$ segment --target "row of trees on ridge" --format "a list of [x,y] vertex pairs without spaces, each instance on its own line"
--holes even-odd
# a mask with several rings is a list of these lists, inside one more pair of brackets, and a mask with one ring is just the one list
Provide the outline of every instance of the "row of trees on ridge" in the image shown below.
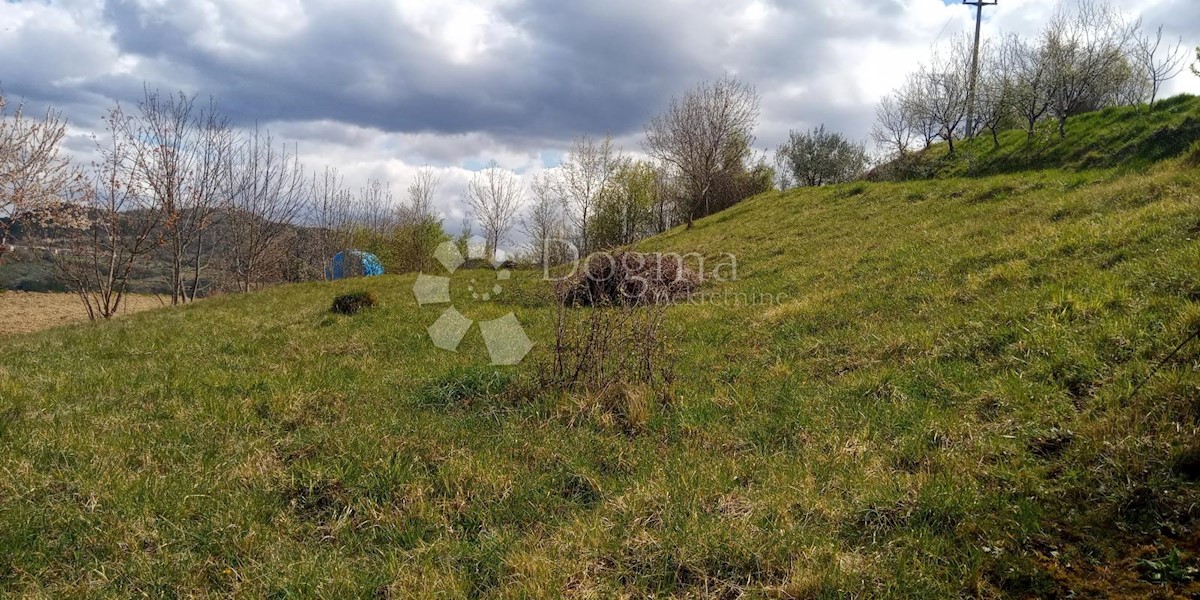
[[1149,104],[1151,108],[1160,96],[1163,85],[1183,72],[1188,54],[1181,43],[1164,40],[1162,27],[1146,33],[1140,20],[1129,19],[1106,0],[1078,0],[1072,4],[1062,4],[1044,30],[1033,40],[1010,34],[982,43],[977,82],[972,88],[971,67],[973,41],[964,36],[934,51],[930,59],[909,76],[905,84],[888,96],[877,106],[877,120],[871,137],[891,157],[904,155],[917,148],[926,148],[941,139],[953,155],[956,142],[988,131],[998,147],[1000,131],[1021,127],[1032,140],[1043,123],[1053,123],[1059,136],[1066,137],[1068,117],[1112,106]]

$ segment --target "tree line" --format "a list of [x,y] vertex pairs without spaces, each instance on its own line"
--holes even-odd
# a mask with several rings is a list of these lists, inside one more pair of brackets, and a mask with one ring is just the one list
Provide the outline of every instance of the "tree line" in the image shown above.
[[573,140],[560,165],[533,175],[527,183],[493,164],[474,175],[466,193],[466,202],[483,232],[489,257],[515,230],[525,234],[529,261],[539,264],[556,264],[610,248],[627,245],[681,224],[690,228],[695,221],[772,188],[775,171],[753,148],[761,98],[753,87],[734,77],[728,76],[700,84],[671,100],[665,110],[646,125],[641,159],[617,146],[612,137],[579,136]]
[[1068,117],[1112,106],[1154,106],[1165,84],[1183,72],[1188,57],[1181,41],[1164,40],[1162,27],[1145,32],[1140,19],[1130,19],[1105,0],[1078,0],[1072,4],[1062,3],[1040,34],[1030,40],[1011,33],[982,43],[977,79],[972,78],[973,41],[964,35],[933,51],[932,56],[909,75],[903,86],[889,94],[878,106],[872,138],[891,159],[942,140],[953,155],[957,141],[988,133],[999,148],[999,132],[1020,127],[1032,141],[1044,123],[1066,138]]
[[759,115],[760,97],[755,87],[729,75],[698,85],[671,100],[664,111],[645,124],[641,159],[616,146],[613,138],[576,137],[559,166],[537,174],[525,185],[517,176],[492,164],[473,176],[465,197],[485,239],[488,256],[517,228],[529,242],[527,257],[536,264],[557,264],[616,247],[624,246],[682,224],[690,229],[696,220],[731,207],[747,198],[780,187],[827,185],[855,179],[865,171],[869,161],[865,147],[821,126],[810,132],[791,132],[788,141],[776,150],[774,166],[753,147]]
[[[295,150],[258,127],[239,131],[209,100],[149,90],[129,109],[115,105],[104,116],[104,131],[94,136],[96,161],[85,167],[75,166],[61,148],[68,127],[60,112],[29,116],[23,106],[9,107],[0,94],[0,260],[15,226],[44,226],[59,232],[66,249],[55,262],[61,277],[77,292],[95,319],[115,315],[139,266],[151,261],[164,267],[171,303],[176,306],[215,292],[246,292],[271,283],[325,279],[330,256],[353,247],[377,254],[392,272],[428,270],[436,245],[450,238],[432,203],[443,183],[433,168],[422,169],[399,199],[387,181],[373,180],[353,191],[334,167],[307,171]],[[871,163],[865,145],[819,126],[809,131],[792,131],[775,153],[774,166],[753,148],[760,107],[759,92],[734,76],[695,85],[645,124],[640,157],[617,146],[611,137],[580,136],[573,141],[561,164],[525,179],[493,162],[473,175],[462,196],[471,216],[458,239],[461,246],[478,225],[490,258],[518,229],[528,241],[525,257],[536,264],[555,264],[639,240],[705,217],[774,187],[819,186],[858,179]],[[1007,35],[983,45],[976,84],[972,85],[969,42],[963,37],[938,50],[879,104],[872,138],[893,159],[943,140],[953,154],[956,141],[989,132],[998,145],[998,131],[1019,126],[1033,139],[1046,123],[1065,137],[1067,117],[1112,105],[1154,105],[1164,84],[1184,71],[1188,56],[1181,43],[1164,41],[1162,28],[1149,32],[1102,0],[1079,0],[1072,9],[1061,8],[1036,39]]]
[[295,146],[283,143],[259,127],[239,132],[214,104],[182,93],[167,94],[147,89],[134,107],[113,106],[103,116],[103,131],[93,136],[95,161],[86,166],[75,165],[61,149],[68,125],[55,110],[32,118],[19,106],[8,112],[0,95],[0,258],[15,227],[38,227],[53,234],[58,251],[52,256],[58,276],[80,297],[92,319],[110,317],[118,312],[137,271],[152,262],[160,268],[172,306],[218,292],[244,292],[275,283],[328,278],[328,262],[335,253],[354,247],[377,252],[390,268],[401,271],[423,269],[445,234],[431,203],[440,182],[433,169],[421,169],[403,201],[397,202],[387,182],[373,179],[357,191],[349,189],[335,167],[309,173],[300,162]]
[[[326,279],[330,256],[353,247],[377,254],[391,272],[429,270],[437,244],[450,238],[432,203],[443,183],[434,169],[424,167],[399,199],[387,181],[371,180],[355,191],[333,167],[306,171],[294,145],[285,144],[260,127],[240,131],[209,99],[148,89],[134,105],[111,107],[103,117],[103,131],[93,135],[95,160],[85,166],[74,164],[62,148],[68,124],[55,110],[33,118],[20,106],[8,112],[0,95],[0,256],[15,226],[53,231],[57,274],[81,299],[94,319],[116,315],[137,273],[153,263],[160,272],[172,305],[186,304],[211,293],[249,291],[273,283]],[[646,126],[645,158],[637,158],[614,145],[612,138],[577,137],[560,165],[525,180],[493,162],[473,175],[463,194],[473,222],[464,223],[460,245],[479,227],[491,256],[519,226],[529,241],[525,256],[533,263],[554,263],[632,242],[703,217],[771,188],[776,172],[752,151],[760,97],[752,87],[731,76],[689,89]]]

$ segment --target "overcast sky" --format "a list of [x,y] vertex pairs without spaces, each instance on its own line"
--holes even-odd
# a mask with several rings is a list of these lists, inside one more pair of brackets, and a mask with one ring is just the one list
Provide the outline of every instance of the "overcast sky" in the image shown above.
[[[450,229],[456,229],[466,212],[458,194],[469,173],[490,160],[525,174],[556,164],[572,136],[611,133],[629,150],[639,149],[643,124],[677,95],[699,82],[732,72],[756,86],[764,99],[756,147],[774,149],[789,131],[821,124],[865,141],[878,99],[897,85],[933,45],[970,28],[974,12],[956,0],[117,0],[0,0],[0,85],[9,96],[61,109],[74,125],[70,148],[84,150],[91,144],[87,134],[113,101],[134,102],[146,85],[215,97],[220,107],[242,126],[260,122],[277,136],[296,142],[308,167],[338,166],[354,188],[370,177],[388,178],[397,192],[404,190],[416,168],[428,164],[443,170],[447,184],[438,203]],[[1118,6],[1194,46],[1200,43],[1200,4],[1194,0],[1116,0]],[[1046,0],[1002,0],[987,12],[986,30],[1036,33],[1056,4]],[[1200,93],[1200,79],[1185,71],[1166,91]]]

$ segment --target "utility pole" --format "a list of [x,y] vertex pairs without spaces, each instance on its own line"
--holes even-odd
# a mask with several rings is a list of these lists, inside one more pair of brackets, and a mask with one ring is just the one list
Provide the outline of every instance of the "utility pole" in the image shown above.
[[977,7],[974,44],[968,94],[967,133],[967,137],[973,138],[975,133],[976,94],[979,66],[979,60],[983,11],[985,6],[995,6],[999,0],[963,0],[963,4]]

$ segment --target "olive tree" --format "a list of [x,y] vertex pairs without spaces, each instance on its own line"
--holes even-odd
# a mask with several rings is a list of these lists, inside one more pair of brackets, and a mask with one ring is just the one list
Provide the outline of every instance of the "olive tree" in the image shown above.
[[776,161],[781,169],[787,172],[794,183],[803,186],[817,186],[847,182],[858,178],[865,171],[869,161],[863,144],[851,142],[839,133],[828,131],[823,124],[809,132],[790,132],[788,140],[776,150]]

